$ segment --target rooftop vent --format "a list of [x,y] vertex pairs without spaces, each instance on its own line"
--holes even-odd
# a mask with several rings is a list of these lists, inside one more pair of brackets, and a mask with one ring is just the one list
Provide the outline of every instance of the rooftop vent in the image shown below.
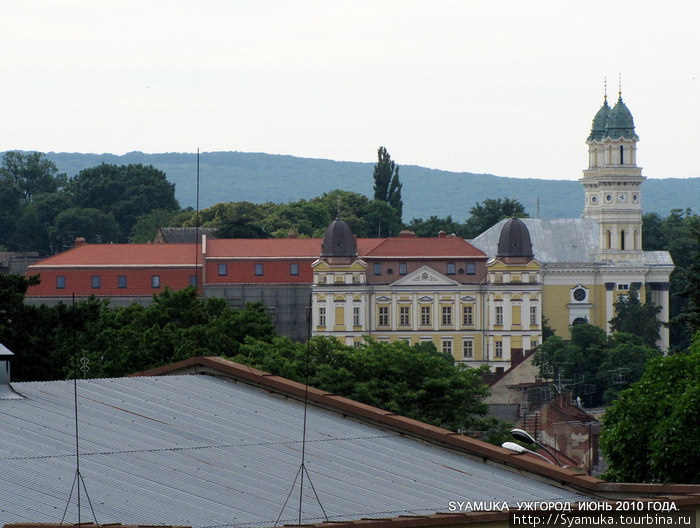
[[0,345],[0,400],[18,399],[22,399],[22,396],[15,392],[10,383],[11,379],[10,372],[10,359],[15,355],[8,348],[1,344]]

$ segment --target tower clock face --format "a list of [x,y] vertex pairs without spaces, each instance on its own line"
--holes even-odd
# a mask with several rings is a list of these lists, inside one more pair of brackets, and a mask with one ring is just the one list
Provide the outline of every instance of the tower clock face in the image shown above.
[[586,291],[582,288],[576,288],[573,293],[573,296],[575,300],[580,302],[586,299]]

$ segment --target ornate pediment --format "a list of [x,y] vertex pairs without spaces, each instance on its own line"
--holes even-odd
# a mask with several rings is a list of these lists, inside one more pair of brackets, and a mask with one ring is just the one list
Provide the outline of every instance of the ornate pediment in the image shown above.
[[427,266],[422,266],[422,267],[394,282],[391,286],[440,286],[442,285],[451,286],[460,284],[433,269]]

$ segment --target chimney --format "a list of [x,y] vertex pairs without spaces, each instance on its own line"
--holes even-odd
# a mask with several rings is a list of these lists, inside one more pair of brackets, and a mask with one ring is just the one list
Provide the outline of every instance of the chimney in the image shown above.
[[415,238],[417,234],[413,231],[409,230],[401,230],[399,234],[400,239],[401,238]]
[[82,246],[86,244],[86,239],[83,237],[76,237],[75,241],[74,242],[74,246],[72,247],[76,248]]
[[446,232],[444,230],[440,230],[438,233],[438,237],[441,238],[446,238]]
[[0,344],[0,400],[18,399],[22,399],[22,396],[15,392],[10,383],[11,379],[10,372],[10,359],[15,355],[2,344]]

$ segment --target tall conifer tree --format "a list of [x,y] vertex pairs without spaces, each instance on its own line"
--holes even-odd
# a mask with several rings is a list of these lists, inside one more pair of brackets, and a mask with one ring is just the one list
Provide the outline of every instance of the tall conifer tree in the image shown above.
[[378,150],[378,161],[374,169],[374,199],[386,202],[398,213],[399,219],[401,219],[403,203],[401,197],[401,191],[402,185],[399,179],[399,168],[391,158],[385,147],[381,146]]

